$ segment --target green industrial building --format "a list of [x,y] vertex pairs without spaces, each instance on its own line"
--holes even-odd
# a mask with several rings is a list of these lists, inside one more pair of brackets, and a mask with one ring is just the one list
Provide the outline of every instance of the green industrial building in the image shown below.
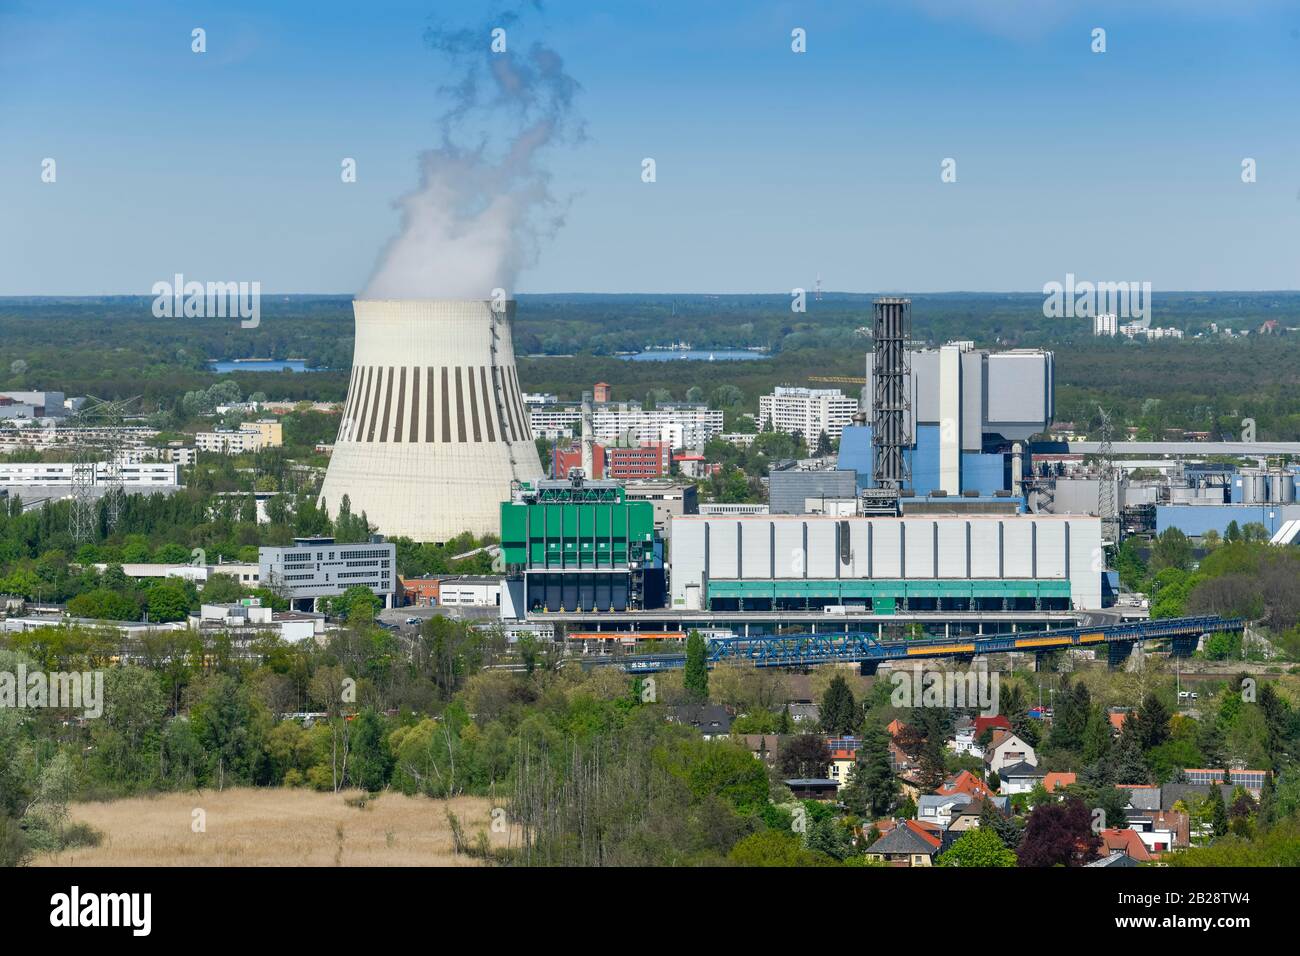
[[619,611],[663,606],[664,580],[662,545],[655,535],[653,505],[647,501],[627,501],[622,486],[612,481],[555,480],[522,485],[509,502],[501,503],[501,549],[507,577],[503,605],[518,611]]

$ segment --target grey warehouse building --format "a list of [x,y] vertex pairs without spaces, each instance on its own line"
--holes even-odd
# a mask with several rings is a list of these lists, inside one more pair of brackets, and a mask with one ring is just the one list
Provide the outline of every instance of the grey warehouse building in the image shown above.
[[837,499],[854,499],[857,494],[857,472],[851,469],[798,470],[800,469],[772,470],[769,475],[769,513],[774,514],[802,514],[806,512],[807,499],[814,498]]
[[383,599],[386,607],[391,607],[396,589],[396,548],[394,544],[378,542],[338,544],[330,537],[295,538],[293,547],[259,547],[259,571],[261,584],[288,599],[295,610],[313,610],[319,597],[339,596],[352,586],[363,585]]

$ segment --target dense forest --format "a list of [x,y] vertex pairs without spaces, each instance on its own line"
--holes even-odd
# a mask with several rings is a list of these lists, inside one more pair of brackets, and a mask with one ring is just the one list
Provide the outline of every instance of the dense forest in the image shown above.
[[[1093,339],[1087,319],[1045,319],[1040,294],[953,294],[913,296],[914,339],[932,344],[962,338],[987,347],[1044,347],[1056,352],[1057,419],[1095,428],[1099,402],[1145,437],[1159,437],[1167,427],[1236,436],[1245,417],[1254,418],[1260,439],[1300,439],[1300,393],[1296,388],[1300,338],[1284,331],[1300,322],[1300,293],[1170,293],[1154,295],[1153,323],[1208,335],[1210,324],[1252,332],[1248,337],[1134,342]],[[808,385],[810,376],[862,376],[872,296],[826,293],[820,301],[808,296],[805,312],[792,312],[790,296],[522,295],[516,319],[516,344],[523,387],[575,399],[597,379],[613,384],[616,397],[644,400],[702,400],[736,412],[757,410],[757,397],[778,384]],[[141,412],[178,411],[184,393],[209,389],[220,380],[235,381],[244,396],[260,393],[275,399],[340,400],[345,394],[352,347],[351,305],[345,296],[267,296],[258,329],[244,329],[231,319],[154,319],[148,297],[0,299],[0,389],[43,388],[104,398],[142,397]],[[723,362],[628,362],[618,354],[684,341],[698,348],[750,347],[768,350],[762,360]],[[242,372],[220,377],[209,369],[209,360],[253,357],[303,360],[320,371],[307,374]],[[1282,334],[1258,335],[1260,326],[1275,318]]]

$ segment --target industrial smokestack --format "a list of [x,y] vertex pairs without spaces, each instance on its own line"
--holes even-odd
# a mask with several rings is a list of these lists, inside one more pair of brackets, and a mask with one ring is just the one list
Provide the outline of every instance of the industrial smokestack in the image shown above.
[[584,475],[589,479],[595,477],[593,466],[594,453],[593,444],[593,397],[591,391],[584,391],[582,395],[581,416],[581,463]]
[[420,542],[443,542],[467,530],[476,536],[499,531],[499,503],[509,499],[512,481],[535,481],[543,475],[516,372],[511,332],[515,303],[479,300],[355,300],[355,343],[351,377],[341,425],[321,492],[321,500],[333,516],[347,494],[353,514],[364,512],[381,535],[404,536]]

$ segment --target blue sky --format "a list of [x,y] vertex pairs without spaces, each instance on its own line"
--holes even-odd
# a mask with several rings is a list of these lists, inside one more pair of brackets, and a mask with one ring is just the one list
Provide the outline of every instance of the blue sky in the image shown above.
[[[555,2],[509,31],[514,45],[540,39],[556,50],[583,89],[576,102],[589,138],[549,151],[552,191],[566,201],[565,222],[518,281],[522,292],[771,292],[811,286],[819,272],[828,291],[1035,290],[1072,272],[1081,279],[1151,281],[1155,290],[1300,289],[1300,6],[1277,1],[873,0],[869,2]],[[354,292],[362,288],[400,220],[393,202],[416,186],[418,152],[436,144],[444,73],[422,35],[435,15],[466,26],[490,22],[494,5],[465,2],[61,2],[0,0],[0,295],[144,293],[178,271],[195,280],[260,280],[265,293]],[[340,182],[342,158],[357,159],[358,182]],[[192,28],[207,30],[207,53],[190,52]],[[807,53],[790,52],[790,31],[807,30]],[[957,182],[940,182],[940,162],[956,159]],[[1240,181],[1244,157],[1256,159],[1258,182]],[[644,157],[657,161],[657,183],[640,181]],[[1092,28],[1106,29],[1106,53],[1091,52]],[[41,183],[41,162],[56,160],[57,182]]]

